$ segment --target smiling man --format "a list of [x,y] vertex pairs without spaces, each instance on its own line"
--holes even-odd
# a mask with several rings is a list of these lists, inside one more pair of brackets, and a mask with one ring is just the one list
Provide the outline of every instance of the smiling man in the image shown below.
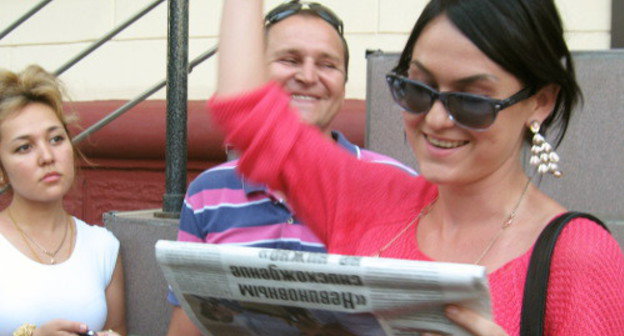
[[[266,56],[269,76],[291,94],[291,105],[305,122],[317,127],[340,146],[362,160],[393,165],[410,173],[414,172],[393,159],[352,145],[341,133],[329,130],[329,125],[340,110],[344,101],[349,56],[347,44],[344,38],[342,21],[329,9],[317,3],[290,1],[275,8],[266,15]],[[324,245],[293,213],[281,193],[253,183],[241,177],[236,171],[238,161],[234,160],[212,168],[202,173],[190,184],[181,213],[178,241],[224,244],[318,252],[326,252]],[[175,305],[167,336],[201,335],[180,307],[173,294],[169,293],[169,301]]]
[[297,15],[293,15],[273,24],[267,28],[266,55],[268,63],[269,75],[271,79],[280,83],[291,95],[291,105],[296,108],[305,122],[316,126],[328,135],[332,134],[327,127],[343,105],[347,72],[348,54],[346,42],[331,25],[311,12],[302,11]]

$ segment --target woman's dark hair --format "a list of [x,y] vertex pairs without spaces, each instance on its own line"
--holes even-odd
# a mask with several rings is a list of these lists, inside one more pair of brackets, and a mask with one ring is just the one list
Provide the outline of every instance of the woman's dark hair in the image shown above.
[[431,0],[417,21],[411,33],[398,64],[393,70],[401,74],[406,74],[416,42],[423,30],[432,20],[441,15],[445,15],[467,38],[492,60],[519,79],[525,86],[538,90],[549,84],[558,85],[560,89],[553,112],[543,122],[540,130],[543,134],[553,126],[558,125],[560,130],[556,135],[556,146],[560,143],[566,132],[573,108],[582,97],[580,89],[576,81],[572,58],[565,42],[561,20],[553,0]]

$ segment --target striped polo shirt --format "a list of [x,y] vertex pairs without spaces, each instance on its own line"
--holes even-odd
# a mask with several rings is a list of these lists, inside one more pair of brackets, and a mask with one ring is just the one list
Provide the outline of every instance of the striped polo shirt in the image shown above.
[[[326,252],[325,246],[317,236],[295,216],[294,212],[280,195],[264,186],[252,183],[242,178],[236,171],[238,159],[214,167],[203,172],[189,186],[181,212],[178,241],[211,243],[216,244],[228,244],[253,247],[274,248],[315,252]],[[347,140],[340,132],[333,131],[332,136],[336,143],[361,160],[371,162],[393,165],[411,174],[417,175],[412,169],[389,157],[370,151],[361,149]],[[177,301],[170,292],[169,301],[177,305]]]

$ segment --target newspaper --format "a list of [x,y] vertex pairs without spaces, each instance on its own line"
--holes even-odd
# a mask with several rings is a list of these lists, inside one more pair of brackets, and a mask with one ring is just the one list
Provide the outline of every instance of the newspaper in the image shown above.
[[257,335],[280,336],[284,335],[345,336],[405,336],[433,332],[443,335],[470,335],[444,316],[443,309],[446,304],[453,303],[469,307],[487,317],[491,317],[490,298],[485,268],[474,265],[338,255],[285,250],[169,241],[162,240],[156,243],[156,256],[167,281],[186,313],[205,335]]

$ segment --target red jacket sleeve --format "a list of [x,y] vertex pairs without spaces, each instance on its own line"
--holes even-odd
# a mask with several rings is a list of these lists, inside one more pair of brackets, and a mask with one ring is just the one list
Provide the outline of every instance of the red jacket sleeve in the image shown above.
[[[243,152],[239,162],[239,171],[248,179],[266,184],[271,188],[284,191],[297,213],[328,246],[331,250],[336,251],[336,245],[346,246],[353,245],[370,226],[391,222],[407,223],[407,216],[413,216],[422,205],[416,192],[418,185],[424,183],[421,178],[416,178],[400,170],[388,166],[369,163],[358,160],[331,142],[316,128],[300,122],[297,112],[289,108],[289,97],[275,82],[266,86],[238,97],[226,99],[214,98],[209,101],[209,108],[215,121],[225,129],[228,142]],[[341,248],[340,252],[349,252]]]

